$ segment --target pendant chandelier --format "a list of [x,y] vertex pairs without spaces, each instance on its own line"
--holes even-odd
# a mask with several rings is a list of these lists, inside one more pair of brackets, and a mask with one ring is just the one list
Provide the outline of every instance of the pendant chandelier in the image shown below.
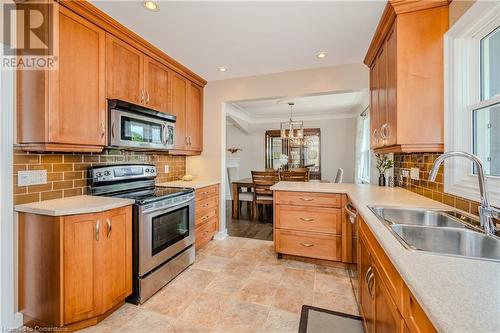
[[293,117],[293,110],[294,102],[290,102],[286,103],[290,106],[290,119],[286,122],[281,122],[280,124],[281,138],[292,141],[294,143],[298,143],[298,144],[302,143],[304,137],[303,126],[303,121],[294,121],[292,115]]

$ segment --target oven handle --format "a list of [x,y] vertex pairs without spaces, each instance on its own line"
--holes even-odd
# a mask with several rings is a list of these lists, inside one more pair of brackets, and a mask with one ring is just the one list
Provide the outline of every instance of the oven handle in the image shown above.
[[191,197],[191,198],[184,200],[175,204],[176,205],[168,206],[164,206],[152,209],[141,211],[142,214],[148,214],[157,211],[161,210],[165,210],[167,212],[171,210],[173,210],[179,206],[183,205],[191,201],[194,201],[194,197]]

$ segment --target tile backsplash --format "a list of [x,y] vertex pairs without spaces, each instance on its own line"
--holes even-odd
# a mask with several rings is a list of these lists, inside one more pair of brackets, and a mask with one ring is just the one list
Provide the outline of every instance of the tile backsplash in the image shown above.
[[[163,182],[177,180],[185,174],[186,168],[185,156],[178,156],[163,154],[155,152],[136,152],[111,149],[98,153],[30,153],[22,151],[18,147],[14,147],[14,204],[20,204],[85,194],[88,190],[88,177],[87,168],[90,166],[125,163],[151,163],[157,166],[157,182]],[[17,187],[17,172],[23,170],[47,170],[47,184]],[[165,165],[169,165],[169,173],[165,173]]]
[[409,169],[414,167],[420,169],[420,180],[413,180],[409,178],[403,178],[403,181],[397,181],[397,186],[403,187],[416,193],[456,208],[473,214],[478,216],[478,210],[479,202],[469,200],[461,197],[448,194],[444,192],[444,169],[442,164],[440,168],[435,182],[431,182],[427,180],[430,171],[435,160],[440,154],[434,153],[402,153],[398,154],[394,154],[394,174],[398,180],[401,168]]

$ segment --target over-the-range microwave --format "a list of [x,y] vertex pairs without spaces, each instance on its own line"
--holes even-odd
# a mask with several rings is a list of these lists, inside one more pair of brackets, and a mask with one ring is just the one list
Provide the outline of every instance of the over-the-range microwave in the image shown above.
[[165,150],[172,149],[174,144],[174,133],[176,118],[175,116],[119,100],[114,99],[108,101],[109,125],[109,146],[118,148],[148,150]]

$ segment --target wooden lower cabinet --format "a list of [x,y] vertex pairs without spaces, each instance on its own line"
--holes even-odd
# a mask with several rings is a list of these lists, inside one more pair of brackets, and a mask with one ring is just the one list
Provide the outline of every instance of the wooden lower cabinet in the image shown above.
[[209,186],[196,189],[195,194],[195,248],[199,249],[206,245],[213,237],[219,229],[219,184]]
[[276,253],[331,261],[342,261],[343,254],[342,229],[345,217],[341,208],[346,199],[345,195],[341,194],[317,193],[306,192],[274,191],[274,241]]
[[436,332],[432,324],[399,275],[380,246],[364,221],[358,217],[359,226],[358,255],[359,293],[359,306],[363,321],[365,333],[392,333],[409,332],[413,333]]
[[62,327],[72,330],[94,325],[122,303],[132,290],[132,207],[128,206],[99,213],[55,217],[24,213],[19,213],[19,308],[25,317],[27,325],[37,325]]

